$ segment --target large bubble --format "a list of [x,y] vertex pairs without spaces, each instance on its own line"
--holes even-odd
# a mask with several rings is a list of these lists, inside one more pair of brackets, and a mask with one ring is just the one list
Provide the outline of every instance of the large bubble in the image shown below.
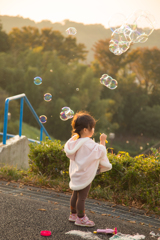
[[66,31],[67,34],[70,35],[75,35],[77,32],[76,28],[72,27],[69,27]]
[[131,42],[131,40],[129,36],[125,34],[124,29],[125,28],[121,27],[117,29],[112,33],[109,47],[109,50],[115,54],[116,55],[120,55],[128,50],[130,46]]
[[35,85],[39,85],[42,84],[42,78],[38,76],[34,78],[34,83]]
[[145,11],[141,10],[138,10],[134,12],[127,18],[125,24],[123,25],[130,30],[130,37],[133,43],[137,43],[139,42],[143,43],[143,42],[147,41],[149,35],[154,31],[155,25],[155,20],[153,16],[149,13]]
[[[109,26],[113,32],[111,36],[111,42],[110,40],[109,50],[115,54],[116,55],[120,55],[125,52],[129,49],[131,43],[143,43],[147,41],[150,34],[154,31],[156,22],[155,21],[154,16],[149,13],[146,11],[140,10],[136,10],[125,19],[125,15],[118,13],[112,16],[112,17],[109,22]],[[117,20],[116,18],[117,15]],[[119,25],[122,24],[121,26]]]
[[64,121],[68,120],[69,119],[73,118],[74,114],[74,111],[72,110],[68,107],[63,107],[61,110],[60,115],[60,119]]

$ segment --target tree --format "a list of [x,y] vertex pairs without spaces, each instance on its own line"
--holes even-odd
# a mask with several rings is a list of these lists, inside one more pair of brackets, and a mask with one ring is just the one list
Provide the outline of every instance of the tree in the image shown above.
[[23,29],[15,28],[14,27],[10,33],[9,32],[9,37],[11,48],[13,51],[19,53],[17,52],[23,51],[29,48],[33,48],[41,45],[40,40],[40,34],[38,28],[33,27],[29,26],[25,26],[21,28]]
[[134,62],[130,63],[130,66],[131,70],[135,72],[139,80],[140,84],[146,88],[149,93],[151,93],[154,86],[154,88],[156,88],[160,86],[160,62],[159,64],[160,58],[160,50],[157,48],[155,47],[151,49],[145,48],[137,48],[136,50],[132,50],[132,54],[135,54],[136,52],[137,57]]
[[56,51],[58,56],[63,62],[68,63],[72,61],[77,61],[82,60],[82,61],[86,59],[86,55],[87,53],[85,45],[81,43],[77,44],[76,39],[76,38],[69,36],[65,38],[59,31],[52,30],[52,28],[42,28],[40,33],[39,29],[34,27],[29,26],[27,27],[22,27],[22,29],[17,28],[13,28],[11,32],[9,34],[10,43],[12,51],[17,54],[28,49],[35,49],[39,47],[42,47],[43,52],[48,51]]
[[7,52],[10,48],[10,46],[9,41],[7,33],[4,32],[6,31],[2,31],[2,25],[0,21],[0,52]]
[[95,43],[93,47],[94,55],[95,60],[93,61],[92,66],[92,67],[95,71],[97,77],[101,77],[102,74],[106,73],[112,77],[115,78],[117,74],[120,69],[125,67],[129,62],[133,62],[136,58],[138,56],[131,54],[133,55],[129,55],[129,50],[125,53],[122,54],[118,56],[112,53],[109,49],[109,43],[110,39],[105,39],[107,40],[100,40],[96,43]]

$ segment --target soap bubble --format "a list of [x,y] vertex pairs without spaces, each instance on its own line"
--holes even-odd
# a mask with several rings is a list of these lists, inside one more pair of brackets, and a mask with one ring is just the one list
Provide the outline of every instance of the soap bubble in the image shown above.
[[111,82],[107,87],[112,90],[116,89],[118,85],[118,82],[114,79],[112,79]]
[[79,91],[79,88],[76,88],[76,91]]
[[155,20],[153,16],[149,13],[145,11],[141,10],[136,10],[138,11],[133,12],[127,19],[125,23],[125,24],[129,30],[130,29],[131,32],[130,37],[133,43],[137,43],[139,42],[143,43],[143,42],[147,41],[149,35],[154,31],[155,25]]
[[113,15],[110,19],[108,23],[111,30],[113,32],[111,36],[111,42],[110,40],[109,50],[115,54],[116,55],[120,55],[125,52],[129,49],[131,43],[143,43],[147,41],[150,34],[154,31],[156,22],[155,21],[154,16],[149,13],[149,12],[141,10],[136,10],[126,18],[123,14],[117,13]]
[[46,123],[47,121],[47,117],[45,115],[41,115],[39,118],[40,122],[42,123]]
[[111,77],[107,74],[103,74],[101,78],[100,79],[100,83],[106,86],[106,87],[111,83],[112,79],[112,77]]
[[74,111],[72,110],[68,107],[63,107],[61,110],[60,115],[60,119],[64,121],[68,120],[69,119],[73,118],[74,114]]
[[39,85],[42,84],[42,78],[38,76],[34,78],[34,83],[35,85]]
[[77,32],[76,28],[72,27],[69,27],[66,31],[67,34],[70,35],[75,35]]
[[126,19],[125,15],[124,15],[120,13],[115,13],[117,14],[112,15],[108,22],[109,27],[113,33],[117,28],[118,28],[122,26],[123,24],[124,26],[124,24],[126,20]]
[[137,42],[143,43],[147,41],[148,39],[148,35],[144,34],[145,33],[141,34],[137,31],[133,31],[130,33],[130,37],[133,43],[139,43]]
[[53,72],[52,68],[51,70],[50,68],[50,72]]
[[109,50],[115,54],[116,55],[120,55],[128,50],[130,46],[131,42],[131,41],[130,37],[126,35],[123,27],[117,29],[112,33],[109,47]]
[[44,95],[44,99],[47,103],[48,102],[52,100],[52,95],[49,93],[45,93]]
[[112,90],[117,88],[118,84],[118,82],[110,76],[107,74],[103,74],[100,79],[100,83]]

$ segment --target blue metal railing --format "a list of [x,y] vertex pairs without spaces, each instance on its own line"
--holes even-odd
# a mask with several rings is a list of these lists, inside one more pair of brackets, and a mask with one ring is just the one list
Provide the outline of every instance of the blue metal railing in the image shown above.
[[[40,144],[40,141],[29,138],[28,139],[29,141],[33,143],[35,143],[35,142],[39,144]],[[7,133],[6,139],[8,139],[16,136],[17,135],[9,134]],[[0,132],[0,136],[3,136],[3,132]]]
[[6,144],[7,134],[8,116],[9,102],[13,100],[21,99],[20,102],[20,111],[19,134],[20,138],[22,134],[22,127],[23,117],[23,113],[24,99],[26,103],[34,116],[40,127],[40,141],[42,141],[43,135],[43,131],[49,139],[51,139],[48,133],[41,122],[40,122],[39,118],[29,101],[25,94],[24,93],[22,94],[17,95],[7,98],[6,98],[5,102],[4,119],[3,136],[3,144]]

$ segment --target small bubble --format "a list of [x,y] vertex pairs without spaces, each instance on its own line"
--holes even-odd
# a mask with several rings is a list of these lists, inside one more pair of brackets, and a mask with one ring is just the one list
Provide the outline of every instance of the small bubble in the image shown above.
[[140,146],[140,150],[143,150],[143,148],[144,147]]
[[38,76],[34,78],[34,83],[35,85],[39,85],[42,84],[42,78]]
[[44,99],[47,103],[48,102],[52,100],[52,95],[49,93],[45,93],[44,95]]
[[72,110],[68,107],[63,107],[61,110],[60,115],[60,119],[64,121],[68,120],[69,119],[73,118],[74,114],[74,111]]
[[69,27],[66,31],[67,34],[70,35],[75,35],[77,32],[76,28],[72,27]]
[[51,70],[50,68],[50,72],[53,72],[52,68]]
[[39,118],[40,122],[42,123],[46,123],[47,121],[47,117],[45,115],[41,115]]
[[126,143],[128,144],[129,142],[127,139]]
[[76,88],[76,91],[79,91],[79,88]]

